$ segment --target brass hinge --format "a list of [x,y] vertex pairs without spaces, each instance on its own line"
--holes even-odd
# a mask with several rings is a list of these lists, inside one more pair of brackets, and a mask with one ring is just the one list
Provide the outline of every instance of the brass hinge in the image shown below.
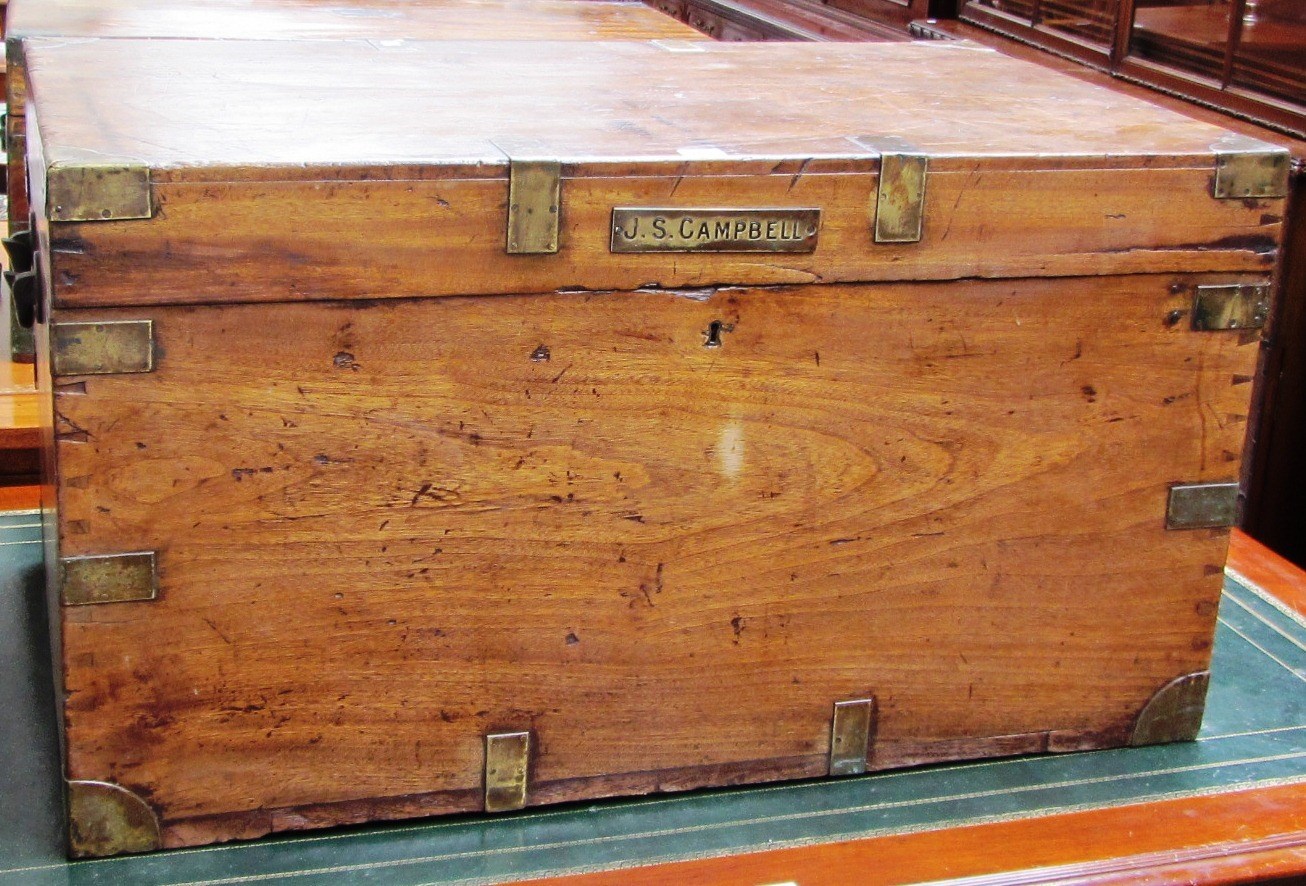
[[485,739],[484,807],[487,812],[510,811],[520,809],[526,805],[531,737],[529,730],[519,732],[486,734]]
[[1169,490],[1166,514],[1166,529],[1176,529],[1226,528],[1233,526],[1237,518],[1238,482],[1228,481],[1180,484],[1174,484]]
[[71,557],[60,559],[60,585],[63,604],[71,606],[123,602],[146,601],[156,599],[158,592],[155,552],[136,552],[123,554]]
[[878,243],[903,243],[918,242],[922,235],[928,157],[922,154],[908,153],[882,153],[881,157],[874,219],[874,241]]
[[1270,307],[1270,285],[1266,283],[1234,284],[1202,285],[1196,286],[1192,316],[1192,329],[1196,331],[1211,331],[1257,329],[1264,327]]
[[833,776],[861,774],[866,772],[868,755],[876,730],[877,713],[875,697],[838,702],[833,707],[829,761],[829,774]]
[[100,221],[150,218],[153,214],[150,171],[146,165],[132,163],[55,164],[47,169],[47,218],[56,222]]
[[1290,154],[1287,150],[1217,153],[1213,186],[1213,197],[1221,199],[1246,199],[1279,198],[1287,196],[1290,161]]
[[515,161],[510,161],[506,251],[510,254],[552,254],[558,252],[560,210],[561,164],[556,161]]
[[154,368],[154,333],[152,320],[127,320],[96,322],[54,322],[51,328],[51,371],[54,376],[123,374],[152,372]]

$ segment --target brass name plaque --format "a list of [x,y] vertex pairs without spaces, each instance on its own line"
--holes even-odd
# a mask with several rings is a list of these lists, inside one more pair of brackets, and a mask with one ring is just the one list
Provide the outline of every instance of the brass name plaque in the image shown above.
[[742,252],[811,253],[816,247],[820,221],[820,208],[754,208],[740,209],[718,208],[623,208],[613,208],[610,251],[614,253],[685,252]]

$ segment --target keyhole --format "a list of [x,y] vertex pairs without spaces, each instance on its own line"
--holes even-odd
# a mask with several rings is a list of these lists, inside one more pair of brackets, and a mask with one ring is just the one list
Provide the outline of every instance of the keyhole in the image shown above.
[[705,337],[705,347],[713,348],[722,347],[721,332],[730,330],[719,320],[714,320],[709,323],[708,330],[704,333]]

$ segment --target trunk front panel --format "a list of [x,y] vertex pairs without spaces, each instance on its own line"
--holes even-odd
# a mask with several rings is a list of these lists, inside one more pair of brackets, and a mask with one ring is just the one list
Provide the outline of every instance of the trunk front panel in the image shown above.
[[1227,531],[1165,529],[1166,493],[1172,482],[1236,479],[1257,336],[1189,329],[1194,284],[1227,277],[1153,277],[722,289],[708,293],[602,293],[57,312],[56,322],[152,319],[157,361],[152,373],[55,379],[61,556],[156,551],[157,599],[63,608],[69,778],[114,781],[148,800],[172,845],[369,817],[479,808],[485,733],[530,729],[537,740],[528,803],[825,772],[833,702],[875,695],[881,709],[871,768],[973,755],[1123,744],[1136,713],[1164,682],[1207,666]]

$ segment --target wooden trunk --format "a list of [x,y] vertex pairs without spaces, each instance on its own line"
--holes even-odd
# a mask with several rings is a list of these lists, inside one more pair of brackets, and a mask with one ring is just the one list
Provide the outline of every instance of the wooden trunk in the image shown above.
[[[1072,750],[1192,738],[1199,724],[1250,391],[1279,237],[1284,153],[970,45],[598,43],[345,44],[145,43],[30,41],[38,266],[45,290],[38,375],[50,411],[47,486],[74,853],[95,854],[197,844],[319,825],[871,770],[990,755]],[[78,71],[115,72],[89,84]]]
[[[330,0],[37,0],[9,0],[5,34],[8,65],[6,134],[8,149],[8,184],[10,231],[30,226],[25,169],[26,81],[23,42],[29,38],[94,38],[316,40],[370,39],[377,40],[524,40],[705,39],[701,33],[635,0]],[[87,70],[81,76],[114,78],[113,71]],[[239,117],[239,108],[228,111]]]

